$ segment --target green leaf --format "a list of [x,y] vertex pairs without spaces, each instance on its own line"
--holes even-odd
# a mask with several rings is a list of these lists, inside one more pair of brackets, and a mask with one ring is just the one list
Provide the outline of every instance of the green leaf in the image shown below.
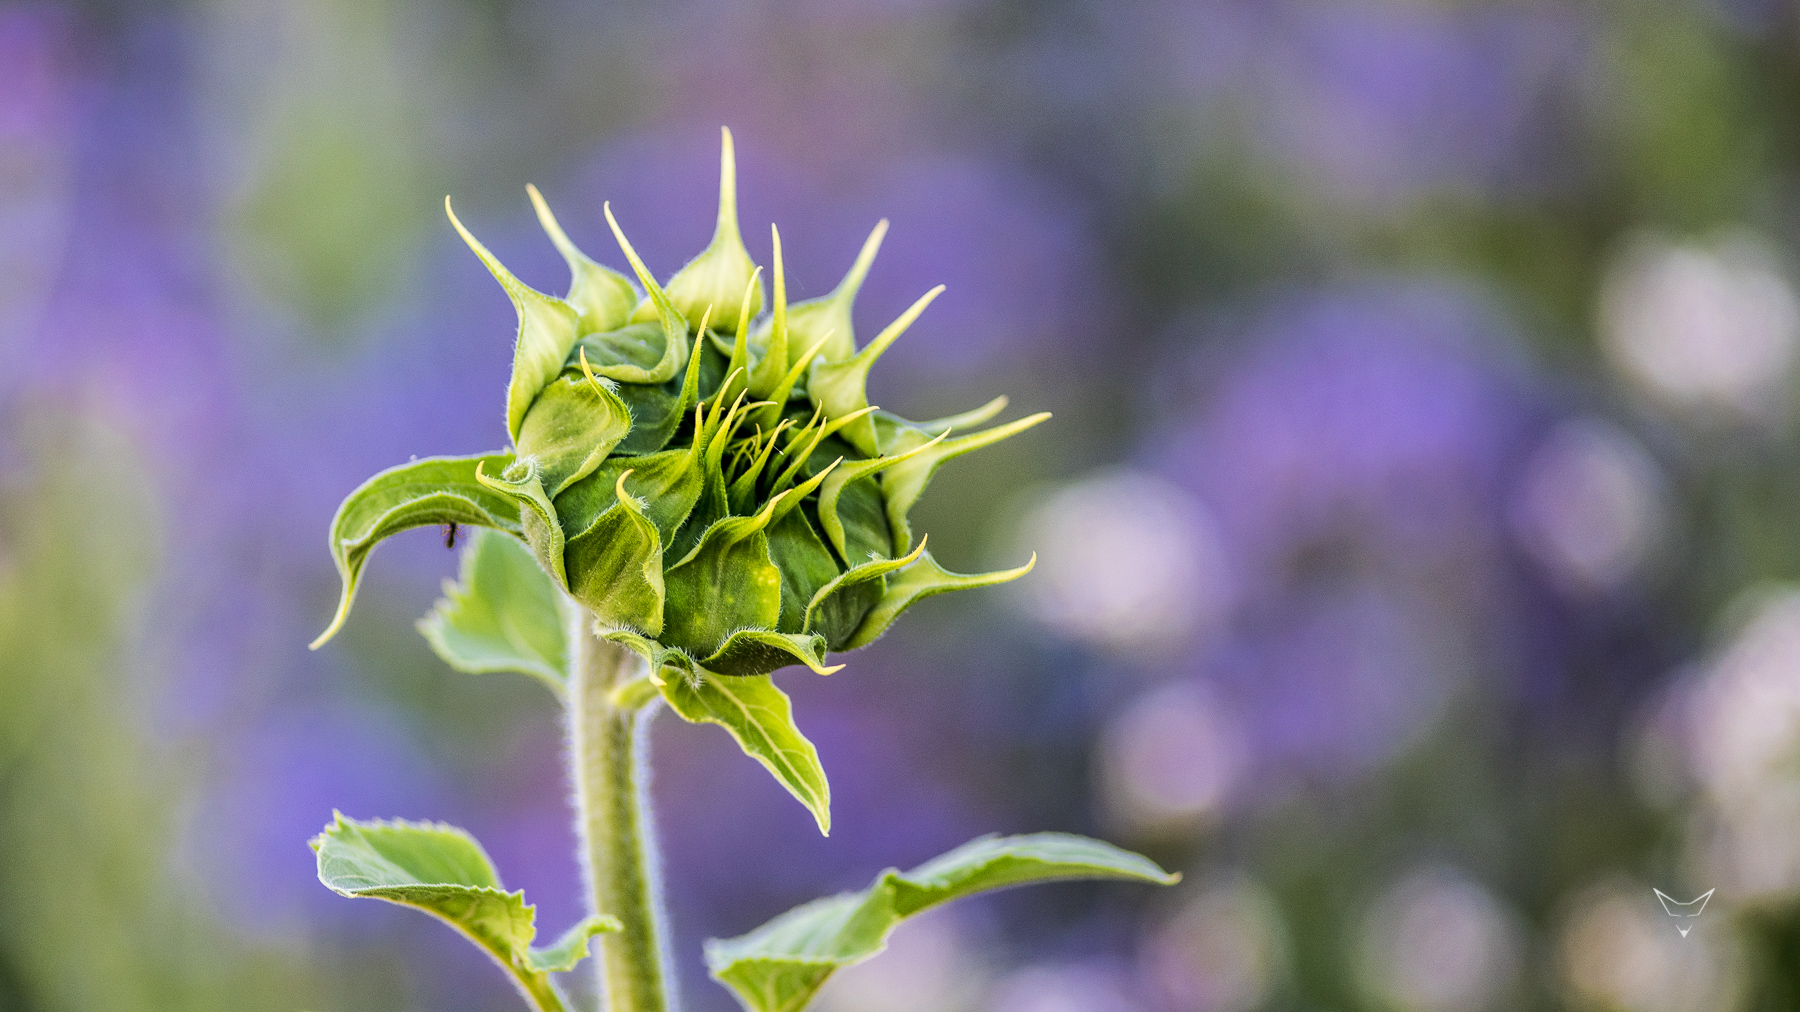
[[940,567],[928,553],[922,553],[922,557],[910,566],[887,578],[886,589],[878,603],[870,611],[842,649],[847,650],[857,649],[879,638],[899,615],[919,600],[941,593],[995,585],[1011,581],[1028,573],[1035,564],[1035,554],[1027,564],[1017,569],[970,575],[952,573]]
[[690,722],[718,724],[729,732],[746,754],[760,763],[813,814],[823,835],[828,835],[830,826],[830,789],[815,748],[794,726],[790,700],[766,675],[733,678],[693,666],[675,677],[665,678],[659,688],[663,697],[677,714]]
[[577,311],[566,302],[536,291],[520,281],[471,234],[456,217],[446,196],[445,209],[454,227],[503,287],[514,304],[519,320],[512,373],[507,394],[507,422],[509,436],[517,440],[526,414],[539,392],[558,376],[569,353],[579,336]]
[[459,583],[445,582],[444,595],[417,626],[435,652],[455,670],[476,674],[509,671],[538,677],[560,694],[566,681],[566,636],[557,591],[528,548],[513,537],[480,530],[463,552]]
[[[884,218],[875,227],[865,242],[849,271],[834,290],[823,297],[794,304],[788,310],[787,325],[791,354],[789,366],[800,364],[805,358],[800,351],[823,342],[816,353],[832,363],[854,357],[856,350],[852,320],[852,305],[887,231],[889,222]],[[763,347],[768,348],[773,319],[763,322],[751,339]]]
[[565,1004],[548,976],[548,971],[571,969],[585,953],[587,940],[597,933],[620,930],[619,922],[609,917],[588,918],[544,951],[530,947],[536,935],[534,908],[524,903],[523,892],[505,892],[485,851],[467,832],[441,823],[417,823],[400,820],[357,821],[334,812],[334,822],[312,841],[320,881],[338,894],[355,898],[374,898],[419,909],[447,922],[485,951],[508,972],[523,995],[543,1012],[564,1010]]
[[[668,299],[695,327],[710,307],[714,320],[729,320],[737,317],[746,304],[751,317],[760,312],[763,295],[760,284],[752,284],[756,268],[742,240],[737,213],[734,145],[729,129],[722,131],[719,204],[714,237],[708,247],[673,276],[666,287]],[[641,304],[636,315],[638,319],[648,318],[649,306]]]
[[[848,359],[834,361],[822,358],[809,364],[807,393],[813,403],[823,409],[829,418],[844,417],[867,407],[866,382],[868,374],[874,363],[944,289],[941,285],[924,295],[883,331],[866,347]],[[874,422],[867,416],[862,416],[843,430],[843,438],[865,456],[874,457],[881,451]]]
[[588,258],[566,235],[535,186],[528,185],[527,189],[543,228],[570,267],[572,278],[570,289],[565,299],[579,314],[579,332],[585,334],[616,329],[624,325],[638,301],[638,294],[628,279]]
[[775,507],[773,502],[755,517],[727,517],[712,523],[688,555],[665,572],[666,601],[662,641],[705,657],[717,651],[731,632],[747,628],[773,629],[779,623],[781,575],[770,558],[766,529]]
[[568,541],[565,553],[572,595],[593,611],[598,621],[608,627],[638,629],[653,636],[662,630],[664,605],[663,544],[656,526],[645,515],[642,503],[626,489],[632,470],[621,472],[615,483],[615,505],[598,517],[589,529]]
[[544,490],[552,499],[569,485],[593,472],[630,430],[633,421],[627,407],[606,383],[591,375],[565,373],[545,387],[527,413],[517,440],[518,456],[537,461]]
[[800,1012],[837,968],[863,961],[883,951],[889,934],[903,919],[935,905],[989,890],[1031,883],[1069,879],[1120,879],[1170,886],[1181,876],[1167,873],[1146,858],[1096,840],[1067,834],[1045,833],[1022,836],[981,838],[905,873],[889,868],[865,890],[826,898],[792,910],[744,936],[707,942],[705,957],[712,976],[730,989],[749,1012]]
[[478,466],[475,476],[481,484],[511,498],[519,507],[520,526],[539,563],[565,588],[568,584],[564,558],[565,536],[552,503],[542,487],[540,465],[535,461],[522,458],[514,461],[500,476],[489,475]]
[[904,554],[911,549],[911,537],[907,514],[939,467],[946,462],[964,454],[993,444],[1024,431],[1050,418],[1050,413],[1045,412],[953,439],[946,439],[948,428],[939,433],[935,440],[927,441],[924,431],[904,433],[892,448],[899,456],[895,464],[880,479],[889,523],[894,539],[894,555]]
[[514,462],[508,453],[463,457],[435,457],[416,460],[378,473],[353,491],[340,506],[332,522],[330,538],[331,551],[343,585],[338,609],[327,629],[309,646],[316,650],[335,635],[348,616],[368,554],[384,538],[413,527],[454,523],[517,532],[522,531],[518,508],[510,497],[490,490],[479,481],[476,473],[484,466],[500,471]]
[[589,916],[568,929],[549,947],[529,949],[526,956],[527,965],[533,970],[540,973],[571,971],[588,955],[589,941],[598,934],[621,930],[620,922],[609,916]]

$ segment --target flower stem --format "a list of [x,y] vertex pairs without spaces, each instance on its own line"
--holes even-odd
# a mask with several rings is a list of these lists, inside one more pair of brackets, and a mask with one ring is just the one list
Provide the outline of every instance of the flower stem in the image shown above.
[[647,732],[655,698],[613,690],[646,676],[645,663],[638,654],[594,636],[592,613],[570,601],[570,680],[567,698],[569,758],[573,775],[578,837],[591,914],[611,914],[621,922],[623,930],[599,936],[598,972],[607,1012],[667,1012],[670,1007],[665,979],[660,880],[647,796]]
[[550,979],[549,974],[539,973],[515,973],[515,979],[520,990],[536,1012],[568,1012],[562,995]]

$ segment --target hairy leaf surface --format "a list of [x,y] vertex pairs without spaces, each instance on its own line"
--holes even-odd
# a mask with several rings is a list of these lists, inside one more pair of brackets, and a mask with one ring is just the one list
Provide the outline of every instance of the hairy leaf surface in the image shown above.
[[781,576],[770,558],[768,537],[765,532],[773,511],[771,507],[754,517],[727,517],[711,525],[688,556],[668,569],[664,577],[667,597],[662,639],[699,657],[715,653],[732,631],[747,628],[773,629],[779,621]]

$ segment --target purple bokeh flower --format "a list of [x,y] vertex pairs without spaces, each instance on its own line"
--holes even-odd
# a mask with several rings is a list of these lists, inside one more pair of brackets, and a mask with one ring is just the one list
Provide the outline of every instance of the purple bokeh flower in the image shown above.
[[36,333],[29,328],[36,322],[62,256],[68,226],[69,206],[68,164],[72,156],[80,80],[75,67],[72,21],[67,12],[51,6],[21,5],[0,10],[0,65],[9,69],[0,79],[0,398],[5,398],[27,379],[32,367]]
[[1466,624],[1507,577],[1496,492],[1510,474],[1532,410],[1524,371],[1511,361],[1511,337],[1489,308],[1466,296],[1427,287],[1375,286],[1293,297],[1275,306],[1243,336],[1243,352],[1227,357],[1207,405],[1173,425],[1156,458],[1166,475],[1198,494],[1213,515],[1238,597],[1230,628],[1197,663],[1235,701],[1262,762],[1304,773],[1352,773],[1368,769],[1393,752],[1464,676],[1459,666],[1481,630]]
[[[1577,88],[1599,29],[1576,11],[1554,6],[1441,6],[1374,2],[1327,4],[1220,0],[1148,2],[1103,37],[1128,69],[1124,77],[1136,103],[1197,123],[1186,132],[1201,149],[1250,139],[1249,154],[1291,173],[1289,180],[1332,212],[1368,205],[1382,210],[1425,193],[1445,191],[1507,193],[1557,182],[1553,151],[1563,125],[1556,117]],[[1190,153],[1181,143],[1158,155]]]

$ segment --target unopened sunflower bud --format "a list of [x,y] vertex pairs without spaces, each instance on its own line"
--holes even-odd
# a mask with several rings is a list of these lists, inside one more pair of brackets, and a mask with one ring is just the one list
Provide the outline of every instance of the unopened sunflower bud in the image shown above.
[[337,617],[321,642],[342,624],[368,552],[378,540],[406,527],[454,522],[500,529],[524,540],[561,589],[592,612],[605,634],[646,655],[658,669],[754,676],[797,662],[827,674],[826,651],[859,647],[878,637],[909,605],[931,594],[1004,582],[1031,567],[973,576],[947,572],[912,537],[907,514],[941,464],[1042,422],[1043,414],[965,434],[1005,408],[1005,398],[953,418],[914,423],[867,404],[868,370],[943,289],[930,291],[859,352],[850,327],[850,305],[877,252],[887,223],[877,226],[839,287],[823,299],[787,307],[780,235],[774,232],[773,301],[763,320],[761,279],[738,237],[730,134],[724,134],[719,229],[707,251],[659,286],[607,207],[607,219],[646,296],[635,312],[624,311],[637,290],[572,246],[535,190],[539,218],[572,270],[567,300],[538,293],[517,280],[465,230],[463,236],[501,282],[521,316],[506,418],[514,449],[503,454],[419,461],[379,474],[347,499],[334,522],[332,547],[346,586]]

